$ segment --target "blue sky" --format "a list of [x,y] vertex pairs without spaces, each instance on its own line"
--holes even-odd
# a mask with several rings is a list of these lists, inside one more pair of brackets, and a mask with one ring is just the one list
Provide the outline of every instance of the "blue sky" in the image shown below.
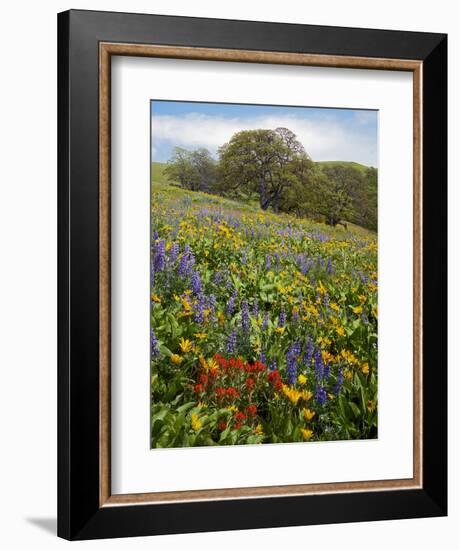
[[200,147],[205,147],[216,157],[219,146],[228,141],[235,132],[245,129],[287,127],[295,133],[313,160],[347,160],[377,167],[377,133],[378,115],[377,111],[310,107],[285,107],[257,105],[180,102],[151,100],[152,161],[166,162],[170,158],[173,146],[180,146],[191,150]]

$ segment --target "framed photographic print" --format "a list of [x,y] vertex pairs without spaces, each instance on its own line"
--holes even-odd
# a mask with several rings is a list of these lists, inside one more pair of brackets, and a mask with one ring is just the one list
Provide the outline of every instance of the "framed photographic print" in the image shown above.
[[58,154],[59,198],[58,533],[67,540],[435,516],[447,514],[446,419],[446,35],[436,34],[71,10],[59,15],[59,127]]

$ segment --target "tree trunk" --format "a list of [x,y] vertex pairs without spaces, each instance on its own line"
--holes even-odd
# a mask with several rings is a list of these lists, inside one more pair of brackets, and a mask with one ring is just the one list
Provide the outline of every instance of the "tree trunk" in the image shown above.
[[260,206],[263,210],[267,210],[269,206],[270,202],[270,200],[266,193],[265,183],[264,179],[260,177],[259,182],[259,194]]

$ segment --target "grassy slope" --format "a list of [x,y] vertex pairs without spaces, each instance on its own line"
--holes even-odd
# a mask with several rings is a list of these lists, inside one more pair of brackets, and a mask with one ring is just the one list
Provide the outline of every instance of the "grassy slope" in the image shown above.
[[341,161],[335,160],[337,161],[317,161],[316,164],[317,164],[324,167],[341,166],[351,166],[362,172],[365,172],[369,167],[356,162],[350,161]]
[[[201,192],[185,190],[176,185],[171,185],[168,181],[163,172],[165,165],[164,163],[152,163],[152,191],[159,196],[161,201],[167,202],[179,197],[188,200],[192,203],[203,206],[212,205],[243,214],[252,214],[261,211],[259,205],[253,201],[247,202],[237,201],[227,198],[219,197]],[[350,232],[360,237],[374,238],[376,234],[374,232],[348,222],[348,232],[341,225],[334,228],[321,223],[314,222],[308,219],[299,219],[284,213],[276,214],[270,212],[269,215],[275,217],[282,223],[289,222],[306,224],[312,230],[316,229],[329,234],[333,234],[338,238],[343,238]]]
[[167,165],[166,163],[154,162],[152,162],[151,167],[151,180],[152,182],[161,183],[168,183],[168,178],[164,175],[164,171]]

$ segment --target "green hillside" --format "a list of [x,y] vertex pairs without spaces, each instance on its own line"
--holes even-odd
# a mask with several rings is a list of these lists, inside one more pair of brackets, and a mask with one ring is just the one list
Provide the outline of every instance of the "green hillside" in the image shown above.
[[[372,206],[375,213],[375,219],[373,224],[367,224],[362,221],[357,211],[354,215],[348,216],[346,220],[352,229],[366,227],[371,233],[377,228],[377,172],[374,170],[374,176],[367,179],[367,172],[371,168],[356,162],[348,161],[321,161],[316,163],[326,169],[341,166],[354,168],[364,175],[367,182],[367,195],[366,202]],[[151,162],[151,183],[157,184],[162,190],[177,187],[178,183],[168,179],[164,172],[168,163],[156,162]],[[244,203],[251,210],[256,206],[257,200],[250,196],[241,196],[238,201]],[[210,196],[206,194],[207,200]],[[191,195],[198,192],[192,192]]]
[[151,165],[151,181],[157,183],[168,183],[169,181],[165,175],[164,176],[164,171],[167,165],[167,163],[156,162],[152,162]]
[[317,161],[316,164],[317,164],[324,167],[332,167],[339,166],[352,167],[357,169],[362,172],[366,172],[370,167],[356,162],[350,161],[343,161],[335,160],[333,161]]

